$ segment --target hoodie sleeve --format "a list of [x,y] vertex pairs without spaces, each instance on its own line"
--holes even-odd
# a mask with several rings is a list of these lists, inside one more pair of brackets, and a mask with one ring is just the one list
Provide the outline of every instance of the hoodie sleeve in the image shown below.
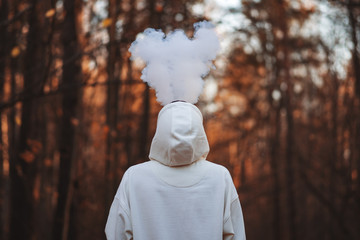
[[127,190],[126,192],[127,184],[127,174],[125,174],[120,185],[118,190],[116,194],[110,209],[105,229],[107,240],[132,240],[133,238],[131,219],[130,215],[130,211],[127,205]]
[[245,231],[243,217],[242,211],[240,203],[239,198],[236,198],[236,199],[232,201],[230,208],[230,215],[228,219],[226,220],[224,224],[223,237],[224,240],[246,240]]
[[236,189],[233,183],[231,178],[230,173],[227,172],[227,180],[228,196],[226,202],[224,218],[223,233],[223,240],[246,240],[243,215],[240,203]]

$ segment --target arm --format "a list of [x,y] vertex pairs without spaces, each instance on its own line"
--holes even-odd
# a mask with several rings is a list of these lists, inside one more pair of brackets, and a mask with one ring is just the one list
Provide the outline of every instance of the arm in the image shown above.
[[132,234],[131,221],[129,215],[120,204],[120,200],[116,197],[115,197],[111,207],[110,210],[107,221],[105,229],[107,240],[130,240],[134,238],[132,238]]
[[131,213],[128,202],[128,190],[127,192],[128,186],[128,171],[124,175],[116,194],[112,203],[109,213],[105,229],[107,240],[132,240],[133,236],[131,218]]
[[243,215],[238,194],[235,187],[230,174],[227,170],[225,179],[226,183],[226,196],[224,214],[223,237],[224,240],[244,240],[246,239],[244,223]]
[[240,203],[239,198],[236,198],[236,199],[232,201],[230,208],[230,214],[229,218],[225,221],[224,226],[224,232],[223,239],[226,240],[246,240],[244,223],[242,211]]

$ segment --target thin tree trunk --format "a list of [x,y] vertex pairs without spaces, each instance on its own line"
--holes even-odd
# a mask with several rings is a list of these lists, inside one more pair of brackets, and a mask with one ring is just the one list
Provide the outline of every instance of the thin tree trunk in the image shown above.
[[294,155],[293,151],[294,139],[294,125],[293,114],[292,97],[293,85],[290,78],[290,64],[289,43],[287,19],[284,1],[279,1],[279,18],[282,19],[279,27],[283,34],[283,38],[280,42],[283,50],[284,59],[282,61],[282,70],[285,72],[284,77],[286,85],[286,89],[283,100],[286,111],[286,119],[287,127],[286,140],[285,167],[286,189],[286,199],[288,207],[288,218],[290,235],[290,239],[295,240],[297,239],[296,221],[297,216],[296,211],[295,195],[294,182]]
[[[16,150],[11,156],[10,164],[11,200],[10,239],[31,239],[33,235],[33,227],[34,201],[33,197],[34,181],[37,174],[37,163],[40,157],[33,151],[32,146],[35,141],[41,144],[39,133],[35,130],[43,124],[43,118],[37,114],[41,109],[38,100],[30,99],[22,103],[21,124],[19,136],[17,143]],[[29,14],[29,31],[27,37],[27,47],[24,58],[24,94],[39,94],[42,90],[43,83],[41,82],[42,72],[41,70],[34,71],[34,68],[39,69],[43,69],[43,60],[44,52],[41,45],[41,26],[38,17],[42,15],[40,7],[37,7],[37,0],[31,1],[32,7]],[[16,87],[14,82],[12,91]]]
[[[148,151],[147,146],[148,141],[150,110],[150,90],[149,86],[146,82],[145,84],[146,84],[143,94],[143,111],[142,120],[140,128],[139,141],[140,142],[139,149],[139,155],[138,157],[140,161],[142,161],[147,158],[146,157]],[[159,28],[161,24],[161,12],[155,10],[155,1],[153,0],[148,0],[148,7],[150,12],[149,21],[153,28]]]
[[281,240],[282,238],[280,226],[281,222],[280,193],[280,186],[279,167],[278,163],[279,157],[278,151],[280,147],[280,107],[275,107],[275,128],[272,132],[271,142],[270,144],[271,148],[270,159],[271,172],[273,179],[273,222],[274,240]]
[[351,37],[353,45],[352,62],[353,60],[353,69],[355,77],[355,89],[356,95],[359,99],[360,97],[360,63],[358,49],[358,45],[357,34],[356,25],[357,19],[356,21],[356,16],[354,16],[353,7],[351,7],[353,1],[352,0],[348,0],[347,7],[348,12],[348,16],[351,28]]
[[[149,131],[150,109],[150,94],[149,87],[147,83],[145,83],[145,88],[143,94],[143,100],[142,119],[140,127],[139,140],[139,153],[137,162],[138,161],[144,161],[147,157],[148,150],[147,146],[149,135],[148,137]],[[157,15],[155,12],[155,4],[154,0],[149,0],[148,3],[148,7],[150,12],[149,21],[151,25],[152,23],[152,27],[156,28],[160,25],[156,19]]]
[[[354,111],[355,117],[355,134],[354,141],[355,139],[354,148],[355,146],[354,152],[356,160],[358,178],[357,176],[357,188],[359,193],[360,191],[360,134],[360,63],[358,49],[357,29],[356,22],[357,22],[356,17],[354,14],[354,8],[351,6],[354,0],[348,0],[347,3],[348,16],[351,28],[351,35],[353,46],[352,59],[354,75],[355,75],[355,113]],[[360,210],[360,196],[357,196],[358,208]],[[357,221],[360,223],[360,216]],[[358,230],[358,231],[360,236],[360,230]]]
[[119,45],[115,43],[116,39],[116,22],[118,14],[119,2],[118,0],[110,0],[108,8],[108,16],[112,21],[108,31],[109,36],[108,53],[107,72],[108,78],[106,112],[106,122],[109,129],[107,137],[106,150],[105,177],[106,181],[107,181],[106,185],[108,188],[105,195],[105,202],[107,210],[109,209],[116,188],[114,185],[116,177],[115,176],[116,168],[115,164],[118,160],[118,153],[116,144],[118,139],[117,122],[118,124],[118,114],[119,88],[120,86],[119,81],[114,81],[119,78],[119,72],[116,70],[122,67],[120,66],[114,67],[117,65],[117,61],[122,61],[120,56]]
[[148,150],[147,147],[149,128],[150,108],[150,101],[149,86],[146,84],[143,97],[143,112],[141,125],[140,138],[140,143],[139,160],[143,162],[146,158]]
[[[4,176],[3,163],[4,159],[3,158],[4,145],[3,141],[2,118],[2,113],[0,110],[0,214],[0,238],[3,239],[4,237],[4,228],[3,219],[5,196],[4,192],[5,190],[5,180]],[[4,101],[4,91],[5,77],[6,59],[8,54],[7,47],[7,26],[0,26],[0,37],[1,35],[0,42],[0,101]],[[6,21],[8,16],[8,4],[7,0],[0,0],[0,22]]]
[[[74,157],[74,149],[75,125],[73,122],[77,116],[76,111],[78,107],[79,95],[78,89],[74,88],[63,93],[62,104],[62,118],[59,144],[60,150],[59,183],[58,181],[58,197],[54,220],[53,239],[58,240],[68,239],[68,236],[71,236],[71,240],[75,238],[75,231],[72,227],[68,225],[71,221],[70,210],[71,212],[72,194],[71,195],[72,187],[71,176]],[[63,24],[62,32],[63,58],[63,62],[66,62],[79,53],[79,46],[76,29],[77,24],[76,17],[76,12],[79,7],[80,1],[68,0],[64,0],[64,9],[66,13]],[[81,67],[79,58],[75,58],[73,63],[63,65],[62,85],[79,84],[81,81]]]
[[[287,74],[287,89],[284,100],[285,104],[286,114],[287,129],[286,138],[286,154],[285,156],[286,160],[285,164],[286,172],[286,183],[287,193],[286,197],[288,206],[288,218],[290,230],[290,238],[293,240],[297,240],[296,221],[296,216],[297,218],[295,201],[294,176],[294,162],[293,156],[294,156],[293,152],[294,138],[294,124],[291,101],[292,97],[291,88],[292,90],[292,85],[289,79],[289,74]],[[288,67],[285,67],[286,71],[288,72]]]
[[[267,118],[265,122],[271,122],[269,141],[270,151],[270,168],[273,184],[272,201],[272,212],[273,214],[272,219],[273,239],[277,240],[281,240],[283,237],[281,226],[282,219],[280,203],[280,181],[281,183],[280,175],[280,169],[279,165],[281,157],[280,151],[281,139],[281,121],[280,112],[283,107],[282,101],[277,102],[277,101],[273,99],[272,94],[273,90],[279,87],[280,73],[281,66],[280,62],[277,58],[277,52],[279,48],[278,43],[275,39],[274,29],[268,33],[269,37],[268,41],[272,41],[274,48],[271,50],[266,51],[270,59],[275,59],[274,63],[270,63],[268,69],[269,73],[273,72],[273,74],[269,74],[269,83],[268,102],[272,107],[270,113]],[[274,28],[276,24],[273,20],[271,23],[273,28]]]
[[[329,192],[330,200],[334,202],[336,197],[335,192],[336,169],[336,164],[338,160],[337,157],[338,153],[337,149],[338,143],[338,133],[337,135],[338,127],[337,119],[338,115],[338,81],[334,75],[335,74],[331,73],[333,81],[332,110],[332,124],[331,128],[332,148],[332,156],[330,159],[330,165],[329,188]],[[335,231],[336,227],[334,219],[330,216],[330,227],[329,225],[330,233],[330,238],[332,239],[336,239]]]
[[[3,136],[2,131],[2,123],[3,125],[2,118],[2,114],[0,111],[0,238],[3,239],[4,239],[4,226],[3,222],[4,214],[3,215],[4,211],[5,193],[4,195],[5,187],[5,181],[3,165],[3,160],[4,162],[3,156],[3,152],[5,147],[3,141],[2,142]],[[1,93],[3,93],[2,89],[2,86],[0,86]],[[1,74],[0,77],[1,79]],[[0,100],[1,102],[1,98]]]
[[[12,179],[13,175],[12,171],[15,167],[14,163],[15,161],[17,144],[16,144],[18,137],[18,128],[16,127],[15,120],[16,111],[15,107],[13,107],[9,109],[8,118],[8,129],[9,147],[8,145],[9,153],[9,163],[10,167],[9,171],[10,187],[10,197],[8,197],[10,201],[9,200],[10,212],[9,209],[7,214],[11,215],[11,207],[13,206],[11,202],[12,196],[12,189],[11,191]],[[11,74],[10,81],[10,98],[14,98],[15,96],[16,87],[15,76],[17,69],[18,62],[17,58],[12,58],[10,61],[10,70]],[[9,33],[9,38],[10,40],[14,40],[16,35],[16,29],[12,29]],[[5,227],[9,229],[9,232],[11,232],[10,230],[12,221],[10,216],[9,222],[10,222],[8,226]],[[9,233],[7,235],[11,238]]]
[[[38,197],[35,208],[35,223],[36,227],[34,229],[36,234],[35,239],[51,239],[51,229],[53,217],[53,203],[52,205],[53,193],[48,189],[54,189],[54,165],[53,156],[56,147],[53,129],[49,126],[52,126],[55,120],[53,117],[54,111],[53,109],[59,107],[59,96],[47,96],[47,102],[42,104],[41,114],[43,115],[44,121],[44,126],[39,128],[38,129],[43,145],[43,157],[38,164],[38,173],[39,175],[37,185]],[[56,18],[50,19],[44,22],[44,37],[43,46],[45,59],[46,61],[44,71],[42,77],[43,81],[51,81],[50,70],[53,63],[53,51],[52,53],[54,35],[56,28]],[[44,2],[43,8],[46,10],[55,8],[55,1]]]
[[[128,126],[125,131],[125,135],[123,141],[126,155],[127,163],[125,169],[127,169],[133,165],[134,160],[133,155],[133,151],[134,145],[132,142],[131,134],[131,130]],[[121,102],[123,106],[125,115],[128,110],[128,106],[127,102],[128,96],[131,91],[132,86],[133,85],[129,84],[125,84],[125,89],[123,92],[122,102]],[[128,72],[127,73],[127,81],[130,83],[133,81],[132,77],[133,69],[132,67],[130,58],[128,58],[127,61]]]

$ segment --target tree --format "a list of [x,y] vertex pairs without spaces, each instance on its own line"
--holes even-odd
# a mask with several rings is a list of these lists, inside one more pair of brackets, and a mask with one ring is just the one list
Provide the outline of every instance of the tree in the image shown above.
[[[21,110],[21,123],[18,141],[16,145],[12,145],[16,150],[10,157],[11,206],[10,239],[27,239],[33,237],[33,225],[34,207],[35,203],[33,197],[34,183],[37,172],[37,165],[41,158],[43,158],[41,151],[44,139],[44,132],[35,130],[40,126],[43,125],[44,121],[42,113],[42,107],[38,99],[30,99],[29,101],[23,102]],[[38,19],[44,14],[44,5],[39,4],[35,0],[30,2],[31,6],[29,13],[29,20],[28,18],[29,29],[26,40],[27,46],[24,58],[24,82],[23,95],[35,95],[41,93],[46,79],[44,77],[44,50],[41,45],[43,37],[42,32],[45,27],[44,22]]]
[[[59,170],[58,193],[57,204],[55,213],[53,233],[53,239],[67,239],[68,237],[75,238],[76,234],[74,227],[71,223],[72,199],[74,184],[72,177],[72,170],[75,159],[74,157],[76,124],[74,122],[77,118],[77,113],[79,106],[79,90],[76,88],[71,88],[63,92],[62,101],[62,116],[59,146],[60,150],[60,165]],[[81,50],[77,35],[78,23],[76,18],[81,8],[81,1],[64,0],[64,4],[65,16],[62,28],[62,45],[63,49],[62,68],[62,85],[67,86],[81,83],[82,79],[81,62]]]

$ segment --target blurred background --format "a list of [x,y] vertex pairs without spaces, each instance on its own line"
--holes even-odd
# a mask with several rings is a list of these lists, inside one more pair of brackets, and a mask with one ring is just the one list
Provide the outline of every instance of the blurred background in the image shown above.
[[222,49],[214,63],[216,67],[206,79],[204,92],[197,105],[203,113],[205,126],[211,148],[208,160],[226,166],[232,175],[240,197],[244,215],[247,239],[293,240],[300,239],[360,239],[360,65],[359,61],[360,17],[360,0],[353,0],[111,0],[0,0],[0,240],[50,239],[105,239],[104,228],[109,208],[124,171],[131,166],[148,160],[149,146],[156,127],[156,118],[161,107],[156,101],[154,91],[140,80],[142,66],[130,60],[129,47],[139,33],[150,26],[168,32],[181,27],[191,37],[193,33],[192,23],[206,19],[213,22],[220,37]]

